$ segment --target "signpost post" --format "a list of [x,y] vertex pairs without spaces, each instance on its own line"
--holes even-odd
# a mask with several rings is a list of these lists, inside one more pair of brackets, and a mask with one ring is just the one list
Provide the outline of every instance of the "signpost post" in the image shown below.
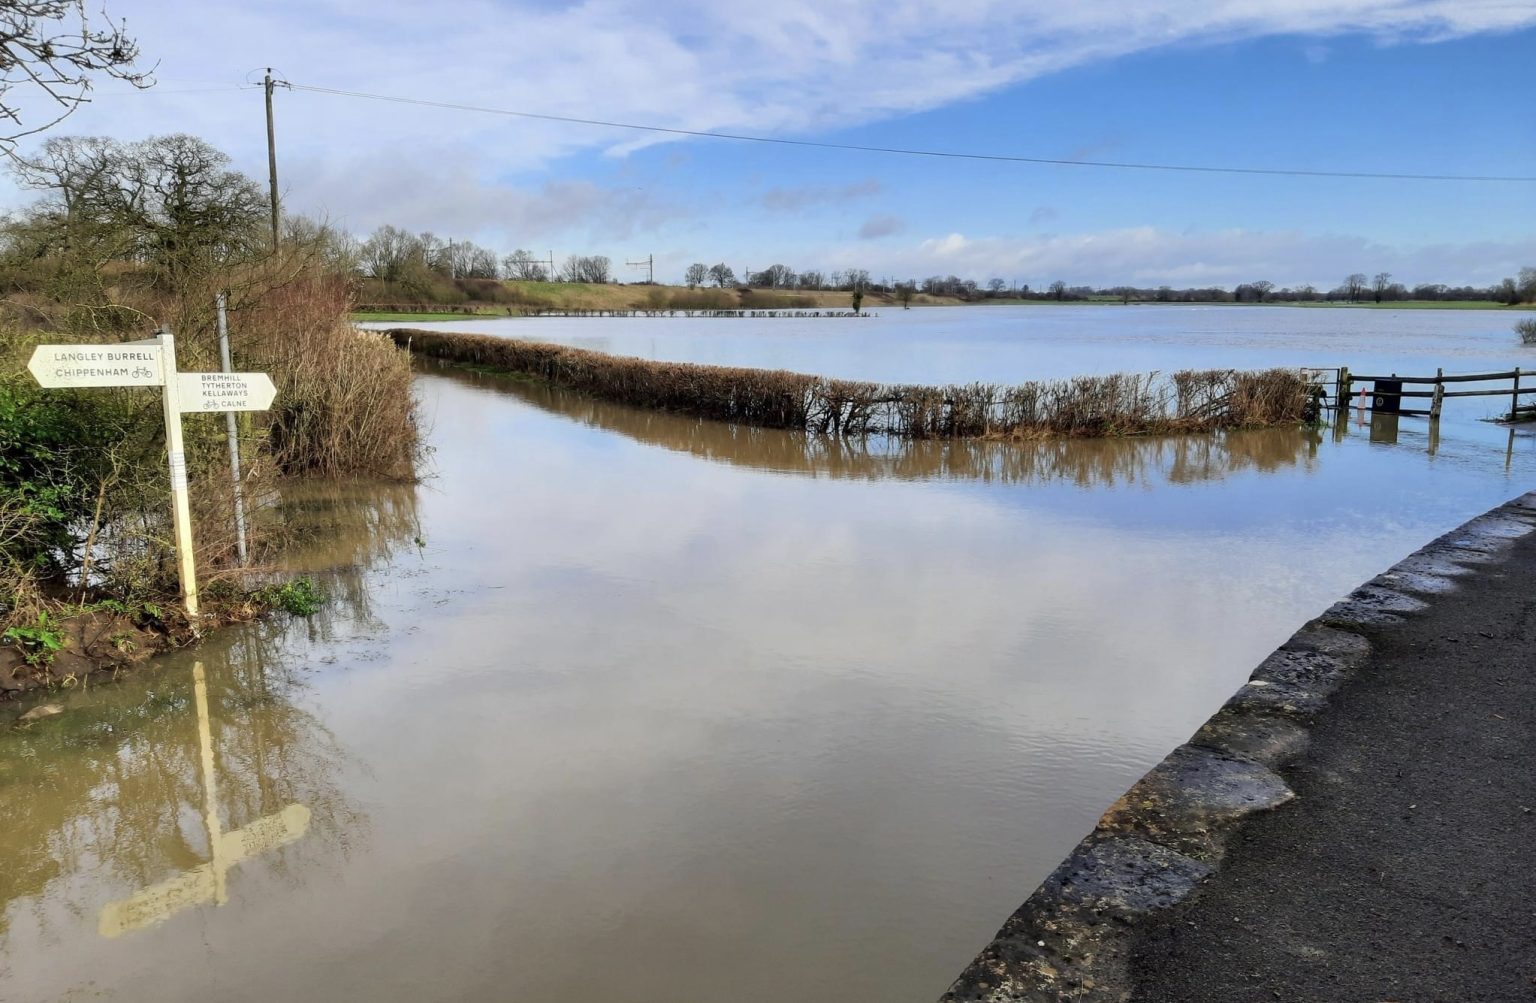
[[185,412],[225,412],[269,409],[276,391],[269,377],[263,373],[181,373],[177,371],[174,336],[163,328],[154,339],[116,344],[46,345],[36,347],[27,367],[43,388],[76,388],[122,386],[162,387],[174,533],[182,595],[188,617],[198,616],[198,594],[188,495],[187,470],[182,437],[181,414]]
[[[230,459],[236,527],[237,554],[240,565],[245,566],[248,557],[246,535],[245,516],[237,418],[233,411],[225,412],[227,440]],[[220,292],[216,299],[217,329],[220,353],[221,370],[227,374],[232,368],[227,322],[227,294]]]

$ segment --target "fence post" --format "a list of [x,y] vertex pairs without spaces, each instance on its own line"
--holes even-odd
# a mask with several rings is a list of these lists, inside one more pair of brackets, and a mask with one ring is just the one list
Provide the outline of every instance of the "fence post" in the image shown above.
[[1347,411],[1351,388],[1351,378],[1349,368],[1345,366],[1340,368],[1338,379],[1338,390],[1336,400],[1336,408],[1341,414]]
[[1433,396],[1431,404],[1430,417],[1433,422],[1438,422],[1441,415],[1444,389],[1442,380],[1443,374],[1443,367],[1437,369],[1437,373]]
[[1511,409],[1508,419],[1512,422],[1517,419],[1519,403],[1519,393],[1521,369],[1517,366],[1514,371],[1512,394]]

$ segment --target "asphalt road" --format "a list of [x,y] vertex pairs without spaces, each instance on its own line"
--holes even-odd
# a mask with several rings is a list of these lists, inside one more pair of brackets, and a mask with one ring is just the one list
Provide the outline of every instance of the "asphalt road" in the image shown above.
[[1456,592],[1433,598],[1430,610],[1402,624],[1372,632],[1372,661],[1336,694],[1313,728],[1309,751],[1280,772],[1299,796],[1295,802],[1249,820],[1232,842],[1226,861],[1197,896],[1149,923],[1133,949],[1136,1000],[1148,1003],[1274,1003],[1280,1001],[1439,1003],[1536,1000],[1536,533],[1516,542],[1504,562],[1478,568]]

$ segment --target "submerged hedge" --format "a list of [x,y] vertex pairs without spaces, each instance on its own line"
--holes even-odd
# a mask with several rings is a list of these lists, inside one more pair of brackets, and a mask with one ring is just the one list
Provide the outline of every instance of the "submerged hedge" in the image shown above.
[[400,328],[386,332],[399,344],[424,356],[529,375],[615,402],[748,425],[835,434],[889,434],[914,438],[1084,436],[1122,435],[1298,424],[1305,419],[1310,402],[1309,386],[1298,372],[1281,369],[1250,372],[1231,370],[1180,371],[1170,374],[1122,374],[1039,381],[1010,386],[982,383],[943,386],[895,385],[833,379],[784,371],[644,360],[538,342],[479,335]]

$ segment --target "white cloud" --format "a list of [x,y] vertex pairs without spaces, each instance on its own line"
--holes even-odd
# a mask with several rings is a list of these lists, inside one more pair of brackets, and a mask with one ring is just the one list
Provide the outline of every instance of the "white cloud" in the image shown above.
[[[954,0],[941,12],[915,0],[783,0],[743,15],[737,8],[693,0],[667,4],[594,0],[568,7],[470,0],[428,15],[416,0],[277,0],[259,5],[210,0],[191,17],[177,4],[118,2],[149,58],[158,59],[164,96],[104,97],[70,128],[132,136],[169,131],[194,132],[233,152],[247,169],[260,174],[263,132],[259,91],[222,95],[169,93],[181,87],[236,81],[270,61],[285,79],[345,89],[691,129],[800,134],[932,108],[1075,65],[1177,43],[1222,41],[1280,33],[1320,36],[1362,31],[1388,41],[1435,40],[1536,25],[1536,7],[1499,0],[1184,0],[1176,2]],[[484,178],[541,167],[557,156],[588,148],[633,149],[635,133],[284,91],[278,95],[278,136],[286,159],[339,162],[367,153],[364,169],[387,178],[402,163],[441,165],[443,152],[476,149]],[[312,175],[291,163],[287,178],[297,198],[307,195]]]
[[[666,4],[597,0],[570,5],[470,0],[428,13],[416,0],[276,0],[257,5],[211,0],[191,14],[182,5],[142,0],[113,0],[113,16],[127,16],[149,59],[159,60],[159,90],[133,95],[109,84],[64,129],[129,138],[175,131],[194,132],[231,153],[243,171],[265,177],[261,91],[187,94],[186,89],[257,78],[269,61],[283,79],[344,89],[680,128],[800,136],[939,107],[1066,68],[1169,45],[1226,42],[1283,32],[1316,40],[1358,31],[1390,43],[1438,40],[1536,25],[1536,6],[1491,0],[1177,0],[1173,2],[953,0],[941,10],[915,0],[786,0],[751,10],[693,0]],[[614,128],[575,125],[280,90],[276,98],[282,185],[294,210],[330,215],[362,230],[382,221],[484,238],[506,231],[514,241],[557,231],[617,238],[649,231],[690,212],[638,189],[541,183],[556,158],[599,151],[616,155],[663,139]],[[582,165],[566,163],[560,173],[583,177]],[[773,199],[790,204],[800,198],[787,188]]]
[[1284,286],[1310,283],[1323,290],[1338,285],[1348,273],[1387,271],[1408,285],[1431,282],[1491,284],[1536,261],[1536,236],[1514,240],[1394,247],[1353,235],[1314,236],[1292,231],[1225,230],[1210,232],[1173,232],[1149,226],[1086,233],[1032,237],[968,237],[957,232],[904,245],[854,244],[830,253],[829,268],[864,267],[883,274],[918,276],[950,273],[979,280],[998,275],[1040,285],[1059,279],[1071,284],[1104,285],[1127,283],[1142,286],[1229,286],[1265,278]]
[[361,235],[386,222],[412,230],[431,230],[443,235],[474,235],[479,239],[516,243],[561,234],[582,234],[601,240],[624,240],[692,216],[692,209],[642,187],[605,187],[583,180],[555,180],[533,186],[487,183],[481,177],[482,159],[470,151],[439,166],[409,161],[396,165],[387,173],[369,170],[366,161],[328,162],[309,158],[297,164],[295,173],[303,175],[305,199],[293,198],[289,205],[301,213],[307,205],[342,206],[344,210],[328,214],[331,221]]

